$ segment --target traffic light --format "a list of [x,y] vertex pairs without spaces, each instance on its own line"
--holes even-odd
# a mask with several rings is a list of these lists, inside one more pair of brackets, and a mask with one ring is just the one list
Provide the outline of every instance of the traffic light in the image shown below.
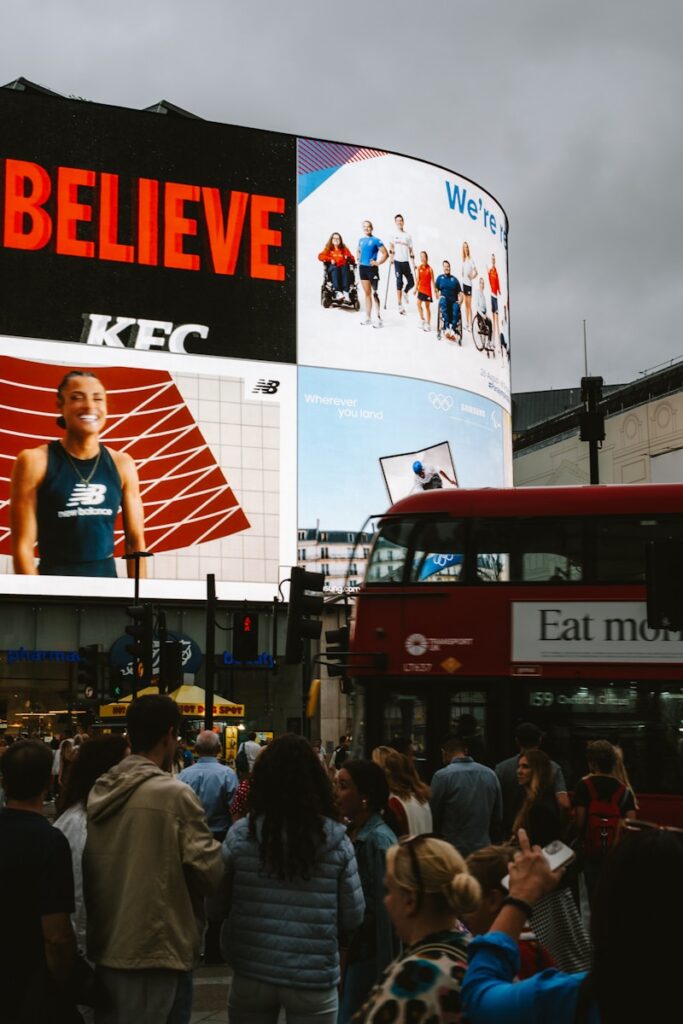
[[127,614],[133,619],[133,623],[127,626],[125,631],[133,638],[135,642],[126,646],[126,650],[132,655],[135,662],[134,671],[137,671],[139,681],[146,685],[151,683],[153,671],[153,610],[151,605],[137,605],[127,607]]
[[162,692],[168,692],[169,687],[174,689],[183,683],[183,655],[182,644],[179,640],[167,639],[160,643],[160,658],[159,675]]
[[[326,649],[325,656],[327,664],[327,673],[329,677],[344,677],[346,673],[349,651],[349,643],[350,633],[348,625],[337,629],[325,631]],[[328,664],[331,660],[334,664]]]
[[99,698],[99,644],[91,644],[79,647],[79,665],[77,678],[78,686],[78,696],[80,700],[95,701]]
[[109,699],[113,702],[119,702],[124,695],[127,688],[131,688],[124,686],[124,682],[123,677],[120,671],[115,671],[111,673],[109,683]]
[[321,621],[308,618],[307,616],[321,614],[324,602],[323,598],[324,574],[308,572],[299,567],[292,567],[291,573],[285,653],[285,659],[288,664],[296,664],[303,659],[303,639],[319,639],[322,627]]
[[258,616],[250,612],[235,612],[233,616],[233,637],[232,652],[235,659],[240,662],[257,660],[258,655]]

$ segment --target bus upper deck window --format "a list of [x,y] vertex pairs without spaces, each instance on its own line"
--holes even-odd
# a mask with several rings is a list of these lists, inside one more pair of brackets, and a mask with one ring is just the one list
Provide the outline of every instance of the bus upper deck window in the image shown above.
[[644,583],[646,576],[646,548],[648,543],[659,540],[683,540],[683,516],[663,516],[659,518],[628,516],[615,516],[594,521],[597,543],[596,564],[597,583]]
[[387,520],[381,523],[370,556],[366,577],[366,584],[389,584],[402,582],[407,556],[409,539],[414,527],[414,520]]
[[476,560],[477,582],[488,583],[510,582],[515,583],[561,583],[579,581],[583,578],[582,530],[579,519],[515,518],[478,519],[473,527],[473,547]]
[[446,583],[450,584],[460,582],[462,575],[464,551],[463,544],[463,526],[461,521],[452,519],[426,521],[416,532],[412,562],[410,570],[410,583]]

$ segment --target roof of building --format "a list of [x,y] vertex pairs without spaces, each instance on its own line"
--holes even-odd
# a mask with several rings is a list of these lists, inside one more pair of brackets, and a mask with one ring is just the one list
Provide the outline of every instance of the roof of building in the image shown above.
[[[513,413],[513,449],[516,453],[564,434],[578,431],[584,406],[581,401],[581,388],[542,392],[531,392],[512,395]],[[635,381],[620,385],[605,385],[599,408],[605,416],[613,415],[660,397],[683,389],[683,356],[677,361],[639,376]],[[545,407],[549,411],[545,419],[536,418]],[[546,403],[543,396],[560,395],[559,399],[548,399]],[[556,411],[552,412],[554,403]]]

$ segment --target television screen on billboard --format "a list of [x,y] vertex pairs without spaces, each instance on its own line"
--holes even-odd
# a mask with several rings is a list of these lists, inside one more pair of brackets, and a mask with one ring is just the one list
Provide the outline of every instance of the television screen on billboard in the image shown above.
[[[132,595],[130,552],[145,549],[142,598],[202,599],[211,572],[221,599],[270,600],[297,561],[353,585],[363,573],[363,558],[341,568],[363,523],[397,495],[416,486],[415,461],[436,466],[445,487],[511,483],[507,218],[495,199],[469,180],[436,166],[392,153],[173,116],[0,89],[3,136],[0,145],[0,406],[0,585],[5,593],[111,597]],[[343,537],[336,548],[323,537]]]

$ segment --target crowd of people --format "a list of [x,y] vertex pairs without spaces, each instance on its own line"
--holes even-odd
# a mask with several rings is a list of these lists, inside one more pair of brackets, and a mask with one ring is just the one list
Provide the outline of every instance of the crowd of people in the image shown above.
[[[0,948],[2,1020],[14,1024],[93,1022],[100,1024],[189,1024],[197,963],[225,960],[232,969],[227,1015],[232,1024],[275,1024],[282,1009],[293,1024],[386,1024],[431,1021],[514,1024],[640,1022],[656,1001],[673,1008],[677,997],[678,923],[683,907],[683,831],[635,820],[637,803],[618,750],[604,739],[587,744],[588,773],[575,788],[572,809],[560,767],[543,752],[541,731],[527,722],[517,729],[518,753],[491,769],[477,723],[463,720],[443,744],[443,764],[428,786],[419,774],[411,740],[395,738],[363,760],[352,753],[350,737],[343,735],[328,762],[321,745],[289,733],[261,747],[250,735],[243,778],[221,760],[220,739],[213,731],[196,736],[195,757],[178,757],[179,710],[170,698],[150,694],[131,703],[125,733],[82,739],[62,776],[54,828],[43,812],[54,783],[54,752],[39,739],[3,744],[0,761],[6,805],[0,814],[0,873],[5,882],[5,921]],[[584,934],[576,899],[577,866],[585,872],[592,901],[590,942]],[[553,871],[542,847],[573,838],[576,860]]]

